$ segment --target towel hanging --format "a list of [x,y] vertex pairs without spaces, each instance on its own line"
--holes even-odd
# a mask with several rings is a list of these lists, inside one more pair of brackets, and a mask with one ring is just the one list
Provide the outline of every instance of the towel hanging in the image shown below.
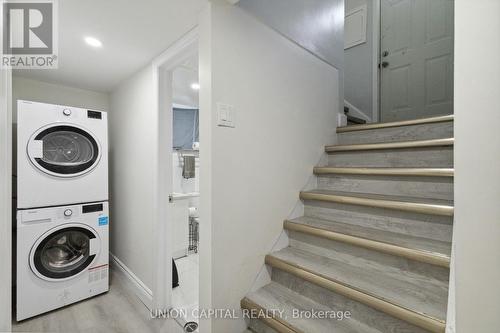
[[195,156],[190,155],[192,156],[183,156],[183,167],[182,174],[185,179],[195,178]]

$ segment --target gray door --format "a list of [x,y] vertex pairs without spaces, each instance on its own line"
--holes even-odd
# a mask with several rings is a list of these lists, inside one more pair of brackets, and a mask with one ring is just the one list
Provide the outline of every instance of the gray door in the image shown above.
[[453,58],[454,0],[381,0],[381,7],[381,93],[381,120],[385,122],[420,118],[453,113]]

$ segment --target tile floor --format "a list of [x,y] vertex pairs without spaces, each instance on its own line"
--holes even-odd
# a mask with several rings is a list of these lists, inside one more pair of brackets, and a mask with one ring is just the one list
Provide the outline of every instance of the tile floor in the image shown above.
[[198,308],[199,300],[199,254],[190,254],[188,256],[175,260],[177,266],[179,277],[179,287],[174,288],[172,298],[173,308],[186,310],[188,317],[183,319],[187,322],[192,321],[198,322],[198,320],[192,316],[193,310]]

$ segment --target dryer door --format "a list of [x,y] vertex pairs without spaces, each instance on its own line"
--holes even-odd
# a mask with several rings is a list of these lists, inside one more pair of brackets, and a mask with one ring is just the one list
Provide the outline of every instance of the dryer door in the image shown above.
[[36,243],[32,249],[30,256],[30,265],[33,272],[38,276],[47,280],[57,280],[68,279],[76,276],[89,267],[94,261],[98,255],[98,246],[95,245],[99,240],[97,233],[92,229],[84,225],[71,225],[51,230],[42,236]]
[[98,142],[94,136],[88,131],[82,128],[72,125],[66,125],[56,124],[39,129],[31,138],[28,143],[27,152],[29,158],[33,165],[45,173],[59,177],[75,177],[86,173],[90,171],[98,164],[101,154]]

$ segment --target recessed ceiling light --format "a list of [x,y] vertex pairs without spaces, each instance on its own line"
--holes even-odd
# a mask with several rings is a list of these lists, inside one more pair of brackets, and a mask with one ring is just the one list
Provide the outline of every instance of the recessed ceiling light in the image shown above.
[[87,44],[93,47],[99,48],[97,47],[102,47],[102,42],[99,40],[93,37],[85,37],[84,39]]
[[192,89],[195,90],[199,90],[200,88],[200,84],[198,83],[192,83],[191,86]]

